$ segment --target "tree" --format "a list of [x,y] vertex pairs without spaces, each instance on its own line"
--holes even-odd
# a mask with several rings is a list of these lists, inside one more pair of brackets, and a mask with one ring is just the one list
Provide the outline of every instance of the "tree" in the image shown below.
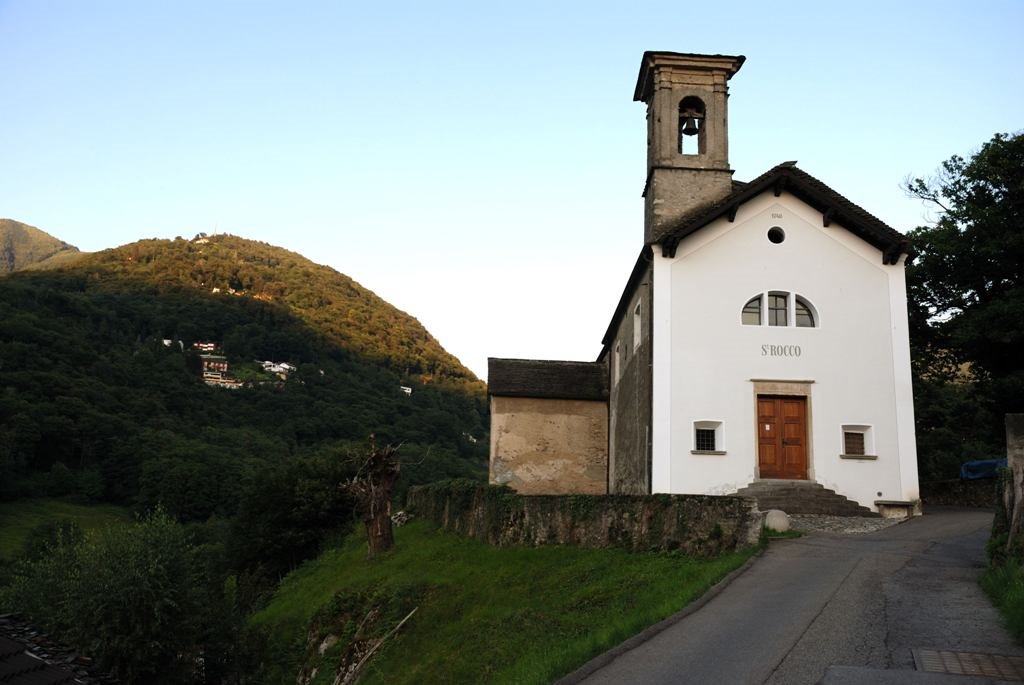
[[373,434],[369,440],[369,448],[367,456],[359,468],[356,475],[342,486],[353,496],[366,529],[368,548],[368,558],[372,559],[393,547],[394,543],[391,516],[391,501],[399,474],[400,466],[396,456],[399,448],[390,444],[378,449]]
[[318,553],[324,541],[332,532],[348,530],[351,526],[352,503],[344,490],[338,487],[338,483],[352,475],[349,462],[318,457],[302,459],[289,464],[265,467],[252,474],[249,484],[241,491],[239,511],[231,525],[232,531],[228,545],[233,568],[254,576],[277,578]]
[[[906,191],[935,208],[939,216],[933,225],[919,227],[909,234],[918,255],[907,271],[919,432],[924,454],[928,447],[928,437],[951,412],[948,400],[965,402],[976,407],[989,407],[972,430],[984,433],[985,452],[995,450],[1001,443],[1002,413],[1024,409],[1024,291],[1024,133],[996,135],[967,160],[955,155],[944,162],[934,178],[907,180]],[[933,406],[920,402],[924,397],[949,384],[961,386],[956,393],[945,392],[946,407],[934,416]],[[961,460],[992,455],[986,454],[960,454]]]

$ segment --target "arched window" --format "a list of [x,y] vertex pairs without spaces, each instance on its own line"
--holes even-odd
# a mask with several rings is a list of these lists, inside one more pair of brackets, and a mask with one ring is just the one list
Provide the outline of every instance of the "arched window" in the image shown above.
[[741,313],[741,321],[743,325],[750,325],[757,326],[764,325],[784,327],[792,326],[799,327],[818,327],[818,315],[812,304],[802,296],[782,291],[770,291],[755,296],[746,302]]
[[768,324],[771,326],[787,326],[788,302],[788,293],[782,292],[768,292]]
[[761,303],[762,295],[760,294],[752,298],[744,305],[741,316],[742,323],[745,325],[761,325]]
[[798,327],[815,327],[816,323],[816,317],[813,308],[803,297],[796,295],[794,299],[794,311],[795,325]]
[[678,130],[678,137],[679,153],[684,154],[699,154],[704,152],[705,146],[704,136],[705,116],[705,105],[700,98],[693,96],[687,96],[680,101],[679,107]]

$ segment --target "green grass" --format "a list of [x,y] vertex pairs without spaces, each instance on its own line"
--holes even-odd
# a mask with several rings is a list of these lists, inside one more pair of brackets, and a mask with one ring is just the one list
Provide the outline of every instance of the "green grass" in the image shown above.
[[1012,559],[1000,566],[990,566],[981,577],[980,582],[983,589],[1002,614],[1007,629],[1018,643],[1024,644],[1024,568],[1019,561]]
[[[693,560],[677,554],[631,553],[616,549],[596,550],[571,547],[499,548],[437,531],[421,521],[396,529],[396,549],[374,562],[365,560],[365,538],[353,536],[337,549],[330,550],[286,577],[271,602],[251,620],[277,642],[270,652],[290,656],[279,677],[294,680],[298,661],[306,648],[303,642],[313,615],[339,593],[345,598],[364,593],[392,599],[384,632],[415,605],[419,610],[395,637],[391,638],[369,664],[360,683],[489,682],[546,683],[574,669],[596,655],[682,608],[751,556],[752,548],[710,560]],[[317,682],[333,680],[333,665],[320,664]],[[328,658],[340,649],[327,650]]]
[[41,524],[61,520],[74,520],[84,531],[100,528],[110,524],[132,521],[132,518],[127,509],[111,505],[91,505],[77,504],[49,498],[40,498],[0,502],[0,559],[9,560],[19,556],[22,552],[25,541],[32,529]]

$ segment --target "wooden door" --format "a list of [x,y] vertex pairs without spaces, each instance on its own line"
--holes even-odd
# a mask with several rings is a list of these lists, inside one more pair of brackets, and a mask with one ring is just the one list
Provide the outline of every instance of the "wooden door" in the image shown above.
[[806,397],[780,397],[759,395],[757,399],[758,429],[759,478],[800,479],[807,479],[806,420]]

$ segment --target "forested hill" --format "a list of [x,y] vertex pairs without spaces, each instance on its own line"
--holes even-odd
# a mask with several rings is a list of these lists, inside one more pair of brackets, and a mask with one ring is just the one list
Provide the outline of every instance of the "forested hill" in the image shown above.
[[8,219],[0,219],[0,275],[38,264],[52,258],[78,254],[78,249],[32,226]]
[[[19,271],[0,278],[0,496],[70,494],[149,507],[159,502],[182,520],[202,520],[212,514],[235,515],[241,491],[271,470],[299,463],[327,463],[363,444],[371,432],[384,441],[404,443],[404,484],[449,477],[483,477],[486,472],[486,387],[415,320],[345,276],[284,249],[223,234],[189,240],[147,240],[83,256],[52,269]],[[200,340],[218,343],[239,389],[206,386],[201,378],[202,362],[192,345]],[[287,362],[296,369],[283,380],[267,373],[257,361]]]
[[[179,288],[228,297],[252,298],[290,312],[332,343],[392,369],[403,377],[427,383],[440,383],[482,393],[485,386],[456,358],[445,350],[416,319],[394,307],[345,275],[285,249],[229,235],[217,235],[189,240],[145,240],[84,257],[74,265],[76,270],[96,279],[126,278],[164,288]],[[169,337],[188,337],[189,331],[166,330]],[[206,333],[219,338],[227,332],[215,331]]]

